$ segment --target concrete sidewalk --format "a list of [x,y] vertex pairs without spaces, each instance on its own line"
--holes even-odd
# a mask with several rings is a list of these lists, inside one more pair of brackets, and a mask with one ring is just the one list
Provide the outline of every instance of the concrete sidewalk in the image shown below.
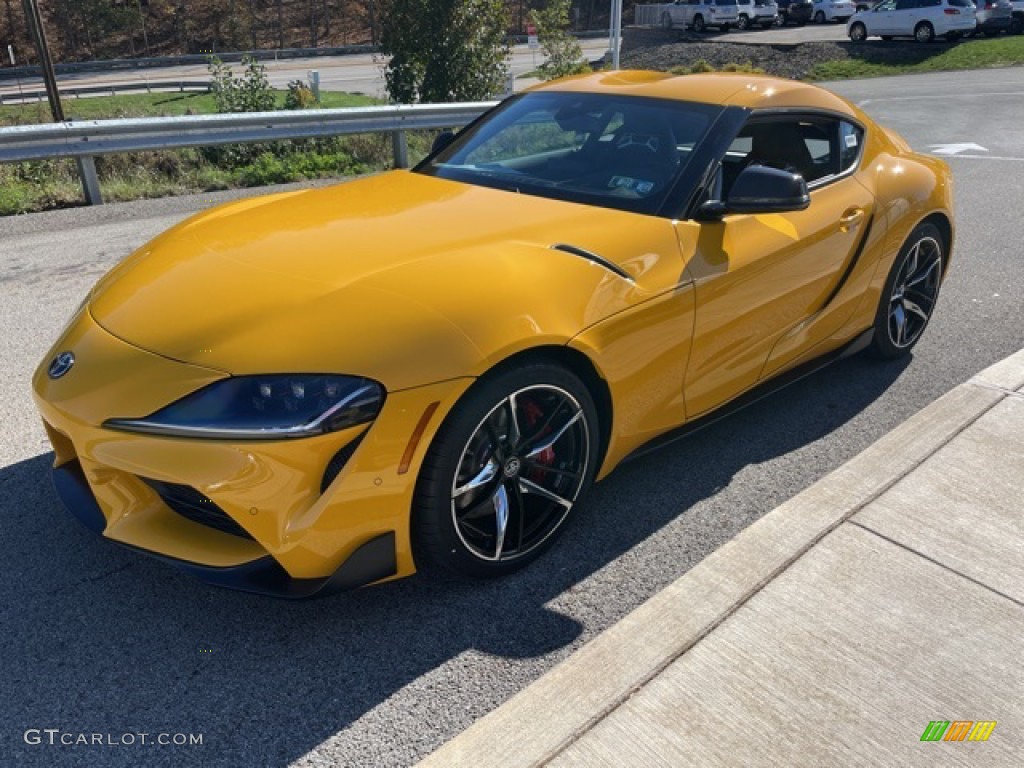
[[[761,519],[656,596],[422,762],[422,766],[754,766],[1022,766],[1024,758],[1024,350],[951,391],[851,461]],[[930,721],[997,721],[988,741],[920,741]]]

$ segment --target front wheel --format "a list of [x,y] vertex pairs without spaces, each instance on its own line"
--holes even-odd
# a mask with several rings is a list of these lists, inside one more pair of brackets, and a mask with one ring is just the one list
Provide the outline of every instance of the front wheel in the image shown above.
[[825,14],[821,11],[817,11],[814,17],[814,21],[819,24],[825,23]]
[[476,383],[450,413],[428,451],[417,484],[413,515],[413,546],[418,565],[438,566],[465,576],[501,576],[521,568],[539,556],[563,530],[575,508],[593,481],[599,459],[599,428],[595,405],[585,385],[569,370],[547,363],[531,363],[509,368]]
[[1009,34],[1018,35],[1024,33],[1024,17],[1016,15],[1012,17],[1008,32]]
[[702,16],[698,15],[694,19],[693,24],[692,24],[694,32],[699,33],[703,33],[706,28],[705,22]]
[[933,41],[935,36],[934,29],[930,23],[926,22],[921,22],[915,27],[914,34],[915,40],[920,43],[929,43]]
[[859,22],[852,25],[849,31],[849,36],[852,41],[859,42],[865,41],[867,37],[866,26],[862,23]]
[[744,31],[750,28],[750,21],[748,16],[744,14],[741,14],[738,19],[737,24],[737,29]]
[[916,227],[900,250],[885,284],[876,316],[871,350],[878,358],[893,359],[907,355],[921,337],[932,315],[939,293],[944,265],[945,244],[941,234],[935,226],[928,222]]

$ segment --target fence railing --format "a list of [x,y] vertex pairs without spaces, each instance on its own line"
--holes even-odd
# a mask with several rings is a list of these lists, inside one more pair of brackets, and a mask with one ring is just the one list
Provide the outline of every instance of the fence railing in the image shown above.
[[634,23],[638,26],[659,26],[662,22],[662,16],[668,3],[661,4],[641,5],[634,6]]
[[[61,98],[70,97],[77,98],[84,95],[105,94],[115,95],[119,93],[138,91],[157,92],[175,91],[180,92],[205,92],[210,90],[210,81],[152,81],[141,83],[117,84],[58,88]],[[0,93],[0,105],[23,103],[27,101],[44,101],[47,97],[46,90],[23,90],[16,92]]]
[[53,158],[73,158],[77,160],[87,202],[95,205],[103,202],[95,169],[94,156],[135,151],[164,150],[188,147],[384,132],[391,133],[395,167],[408,167],[408,152],[405,132],[409,130],[460,127],[470,122],[498,102],[472,102],[447,104],[390,105],[335,109],[307,110],[82,121],[0,128],[0,162],[17,162]]

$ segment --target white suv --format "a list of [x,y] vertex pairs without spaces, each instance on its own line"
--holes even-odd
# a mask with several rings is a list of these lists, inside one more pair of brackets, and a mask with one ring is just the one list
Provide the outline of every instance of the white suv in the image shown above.
[[951,41],[975,30],[975,5],[969,0],[884,0],[871,10],[857,13],[847,22],[847,33],[852,41],[859,42],[870,36],[879,36],[885,39],[910,36],[923,43],[931,42],[939,35]]
[[738,20],[737,25],[739,29],[744,30],[757,26],[767,29],[775,25],[778,17],[778,7],[775,0],[736,0],[738,8]]
[[666,28],[679,27],[690,27],[699,34],[710,27],[715,27],[724,32],[738,24],[738,7],[735,0],[677,0],[673,4],[666,6],[662,18],[662,26]]
[[853,16],[856,12],[856,7],[853,0],[814,0],[814,10],[812,18],[817,23],[821,23],[837,21],[844,22]]

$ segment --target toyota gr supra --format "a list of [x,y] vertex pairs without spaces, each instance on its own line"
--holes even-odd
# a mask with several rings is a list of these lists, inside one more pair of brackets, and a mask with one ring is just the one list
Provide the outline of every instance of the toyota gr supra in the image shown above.
[[420,165],[321,189],[288,192],[223,205],[191,217],[145,245],[100,280],[34,374],[34,395],[55,452],[54,482],[62,500],[89,528],[105,537],[172,562],[214,584],[296,598],[403,577],[425,566],[471,576],[505,575],[538,557],[570,522],[590,486],[640,449],[813,364],[866,347],[882,359],[906,355],[923,335],[951,258],[954,228],[950,171],[941,160],[913,153],[905,141],[835,94],[811,85],[754,75],[617,72],[561,80],[510,98],[454,136],[443,133]]

